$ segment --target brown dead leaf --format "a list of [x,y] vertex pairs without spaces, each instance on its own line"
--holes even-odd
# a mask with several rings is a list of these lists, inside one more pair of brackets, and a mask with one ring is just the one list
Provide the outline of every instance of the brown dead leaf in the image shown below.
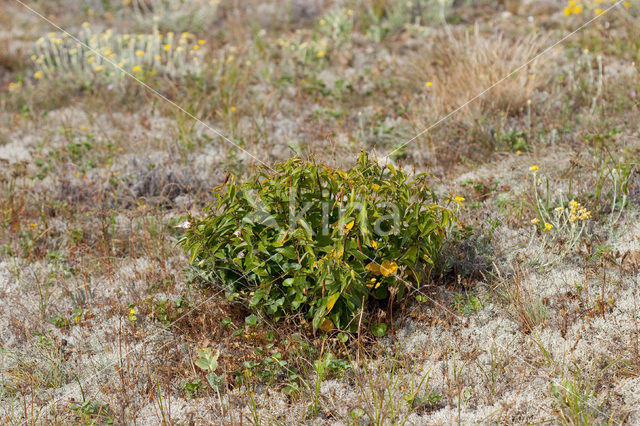
[[635,273],[640,270],[640,249],[632,252],[628,252],[623,258],[621,264],[622,269],[626,272]]

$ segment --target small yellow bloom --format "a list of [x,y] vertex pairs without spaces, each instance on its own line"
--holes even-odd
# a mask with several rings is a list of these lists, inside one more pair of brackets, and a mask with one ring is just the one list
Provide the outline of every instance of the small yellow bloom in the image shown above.
[[379,281],[375,278],[371,278],[366,285],[370,289],[375,289],[379,288],[382,282],[383,281]]
[[88,58],[87,61],[89,63],[93,63],[95,61],[95,57],[92,56]]
[[602,14],[602,10],[599,8],[598,7],[595,11],[597,15],[598,13],[598,15]]
[[157,55],[156,58],[157,61],[161,61],[162,59],[161,55]]
[[325,25],[326,23],[327,22],[323,19],[320,19],[319,22],[320,25]]
[[539,167],[534,165],[535,166],[531,166],[529,169],[529,171],[535,172],[535,171],[539,170]]
[[193,46],[193,50],[197,50],[201,47],[197,44]]
[[136,52],[136,55],[140,57],[144,55],[144,52],[140,50]]
[[167,51],[171,49],[171,45],[169,44],[165,44],[164,46],[164,50]]
[[371,242],[370,242],[372,247],[375,249],[377,249],[378,245],[379,244],[375,241],[371,240]]
[[537,218],[535,218],[531,220],[531,223],[533,224],[537,224],[541,221]]
[[136,314],[135,308],[131,308],[129,312],[130,315],[132,315]]
[[626,1],[623,3],[625,7],[629,8],[631,5],[629,1]]
[[551,230],[553,227],[554,226],[549,223],[545,222],[543,232],[545,232]]
[[520,156],[522,154],[521,150],[517,150],[515,153],[516,156]]
[[353,228],[355,221],[351,220],[353,221],[351,221],[345,225],[346,231],[347,232]]
[[34,78],[37,79],[41,79],[43,78],[43,74],[42,71],[38,71],[34,73]]
[[321,50],[317,52],[317,57],[320,58],[324,57],[325,53],[325,52]]
[[394,262],[389,262],[388,260],[384,260],[380,266],[380,272],[383,276],[387,277],[396,273],[398,269],[398,265]]
[[462,206],[462,204],[465,200],[465,198],[460,196],[456,196],[455,198],[454,196],[454,201],[461,206]]
[[232,55],[228,57],[226,61],[228,63],[233,62],[235,59],[236,58]]
[[30,223],[30,224],[29,226],[33,228],[36,228],[37,226],[37,224],[35,223]]
[[141,67],[137,65],[133,67],[133,71],[136,72],[137,72],[141,71]]
[[558,206],[560,207],[556,207],[554,210],[557,212],[563,212],[564,210],[564,206]]
[[427,81],[425,84],[426,87],[432,87],[433,83],[431,81]]
[[100,65],[96,66],[94,69],[94,71],[99,72],[103,70],[104,68],[104,66]]
[[204,45],[205,44],[205,40],[200,39],[199,41],[198,39],[198,43],[201,45]]
[[374,262],[372,262],[367,265],[366,264],[365,270],[369,271],[370,272],[374,275],[379,275],[381,274],[380,265]]
[[232,112],[235,112],[237,110],[235,106],[232,106],[231,109]]

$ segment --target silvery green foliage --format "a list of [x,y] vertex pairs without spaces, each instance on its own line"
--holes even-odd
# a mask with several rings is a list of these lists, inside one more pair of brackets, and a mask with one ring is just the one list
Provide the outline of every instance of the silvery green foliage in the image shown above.
[[194,35],[186,32],[179,34],[171,32],[164,34],[159,31],[157,25],[150,34],[116,34],[110,29],[103,31],[93,31],[88,23],[84,23],[80,32],[76,38],[64,33],[52,32],[36,41],[31,59],[36,63],[36,78],[57,78],[64,75],[112,83],[121,82],[126,78],[126,73],[130,73],[139,78],[155,75],[174,80],[180,80],[188,76],[198,76],[201,72],[204,41],[196,39]]
[[198,31],[203,29],[215,19],[220,0],[125,0],[126,5],[133,11],[137,22],[140,27],[148,30],[150,21],[155,23],[161,30],[178,32],[189,31]]

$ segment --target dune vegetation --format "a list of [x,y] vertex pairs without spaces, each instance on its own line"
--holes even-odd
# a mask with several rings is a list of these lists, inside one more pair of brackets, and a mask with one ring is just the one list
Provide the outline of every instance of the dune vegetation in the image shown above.
[[639,424],[640,408],[640,2],[616,0],[242,0],[4,0],[0,9],[0,422],[4,424],[332,424]]

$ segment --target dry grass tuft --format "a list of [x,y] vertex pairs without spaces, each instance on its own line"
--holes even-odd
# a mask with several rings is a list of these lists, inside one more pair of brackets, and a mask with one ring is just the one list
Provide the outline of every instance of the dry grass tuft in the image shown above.
[[[428,54],[416,63],[416,80],[423,85],[430,80],[433,84],[426,93],[426,109],[429,119],[436,119],[460,107],[475,97],[486,91],[483,95],[456,114],[457,119],[470,123],[484,115],[516,114],[522,110],[535,93],[548,83],[550,77],[540,63],[535,62],[523,67],[528,61],[545,48],[544,38],[534,34],[518,39],[507,38],[501,33],[483,34],[477,28],[472,32],[466,32],[460,36],[448,39],[443,36],[440,40],[434,41]],[[493,89],[487,89],[500,81]],[[549,55],[544,60],[549,61]],[[523,68],[514,73],[519,67]]]

